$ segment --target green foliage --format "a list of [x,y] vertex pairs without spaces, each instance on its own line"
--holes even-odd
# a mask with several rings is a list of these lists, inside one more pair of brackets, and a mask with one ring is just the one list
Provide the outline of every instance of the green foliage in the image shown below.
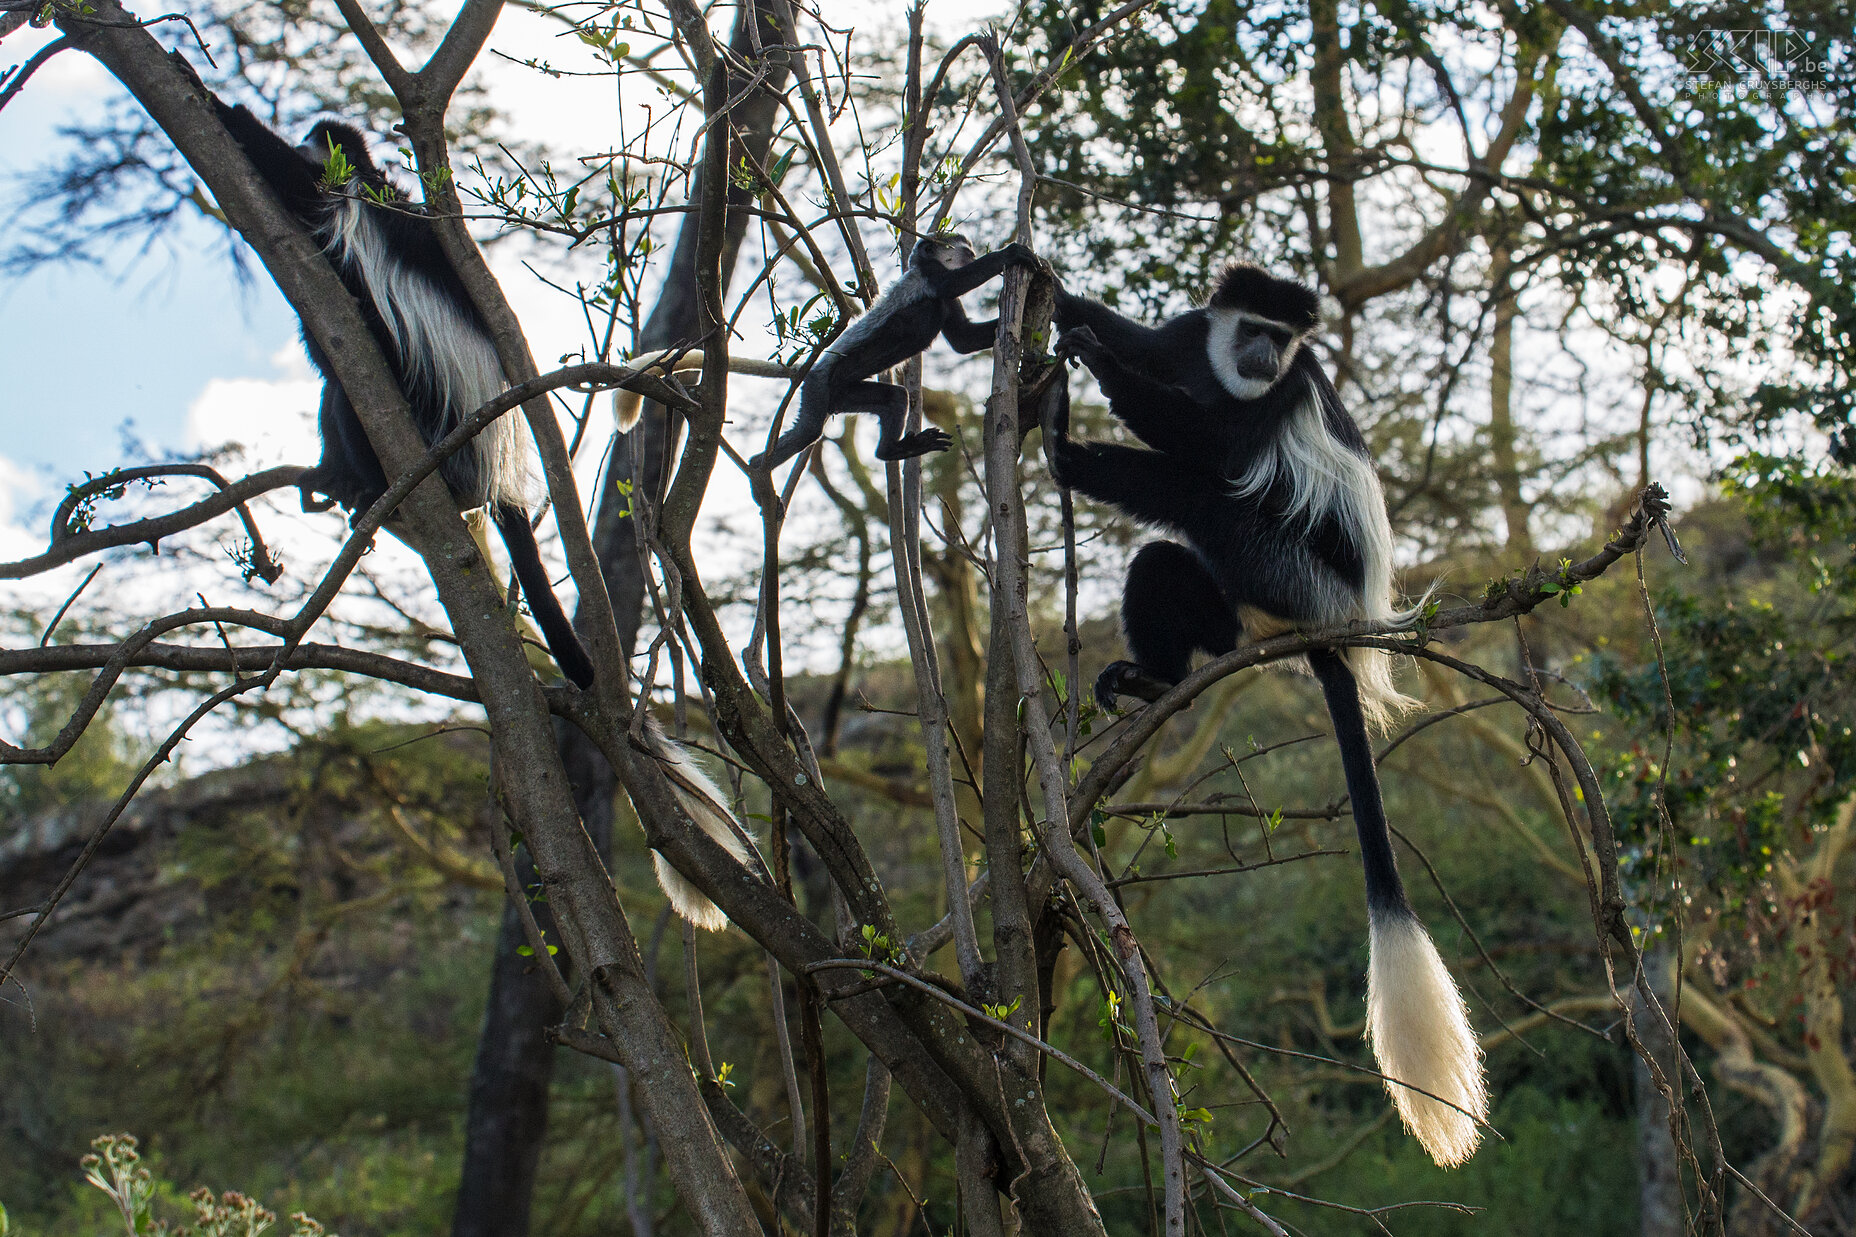
[[[1612,757],[1613,819],[1623,844],[1625,867],[1653,919],[1674,915],[1666,883],[1654,874],[1669,855],[1655,801],[1662,791],[1689,881],[1708,890],[1711,905],[1741,929],[1770,902],[1766,884],[1779,856],[1811,845],[1811,834],[1856,787],[1856,684],[1852,680],[1852,637],[1856,635],[1856,583],[1845,533],[1852,515],[1849,500],[1793,478],[1784,492],[1755,491],[1748,508],[1755,520],[1756,542],[1782,557],[1803,589],[1779,588],[1783,606],[1757,592],[1723,589],[1709,596],[1665,589],[1658,612],[1668,676],[1668,697],[1655,660],[1604,650],[1592,662],[1591,685],[1630,726],[1625,743]],[[1673,724],[1675,743],[1667,769],[1662,755]]]
[[[133,1135],[101,1135],[92,1142],[93,1151],[79,1162],[87,1181],[103,1192],[116,1207],[129,1237],[259,1237],[276,1222],[275,1214],[243,1194],[231,1190],[218,1195],[201,1186],[187,1196],[195,1208],[195,1223],[170,1224],[154,1217],[157,1198],[173,1193],[171,1185],[157,1181],[149,1168],[143,1164]],[[322,1237],[327,1231],[322,1224],[302,1212],[291,1215],[292,1237]]]
[[[1548,1091],[1526,1088],[1505,1091],[1491,1118],[1503,1138],[1484,1146],[1464,1167],[1446,1172],[1431,1165],[1392,1122],[1348,1160],[1344,1168],[1310,1182],[1303,1188],[1354,1206],[1389,1198],[1448,1199],[1458,1206],[1403,1209],[1387,1221],[1392,1231],[1435,1237],[1477,1237],[1498,1233],[1506,1237],[1560,1237],[1572,1233],[1593,1237],[1637,1237],[1636,1166],[1629,1148],[1633,1123],[1597,1102],[1556,1097]],[[1366,1218],[1271,1199],[1267,1209],[1281,1219],[1301,1225],[1303,1231],[1352,1237],[1385,1232]]]
[[1022,994],[1014,996],[1010,1004],[998,1004],[982,1003],[981,1008],[987,1015],[1000,1021],[1006,1021],[1022,1006]]
[[860,947],[864,955],[870,959],[892,965],[899,965],[905,961],[904,952],[887,935],[880,932],[872,925],[865,924],[860,926]]
[[[92,1130],[132,1123],[155,1139],[164,1179],[232,1178],[252,1193],[322,1217],[347,1232],[425,1234],[445,1228],[455,1178],[460,1080],[467,1077],[499,902],[487,862],[459,857],[480,838],[485,797],[481,746],[460,734],[408,744],[405,728],[331,730],[293,755],[202,779],[186,787],[188,826],[172,836],[138,833],[134,850],[88,877],[133,889],[139,914],[123,922],[127,946],[85,938],[101,957],[67,956],[56,927],[42,938],[22,975],[32,1004],[5,1003],[0,1083],[8,1108],[37,1131],[31,1143],[0,1130],[0,1193],[27,1232],[90,1237],[103,1230],[97,1190],[71,1191],[68,1167]],[[220,1195],[215,1214],[238,1215]]]
[[786,306],[773,312],[768,330],[776,337],[775,359],[786,365],[800,365],[810,352],[832,337],[839,322],[835,303],[827,292],[821,291],[812,295],[801,304]]
[[345,151],[337,142],[332,134],[325,134],[327,154],[322,166],[320,181],[322,187],[331,191],[343,189],[357,174],[356,166],[347,158]]

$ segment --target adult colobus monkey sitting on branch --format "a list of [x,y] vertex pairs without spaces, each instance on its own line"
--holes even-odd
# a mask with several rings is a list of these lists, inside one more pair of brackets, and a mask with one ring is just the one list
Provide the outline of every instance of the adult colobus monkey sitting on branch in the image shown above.
[[[1114,415],[1154,450],[1068,439],[1066,393],[1060,393],[1048,449],[1059,481],[1183,539],[1147,543],[1129,566],[1121,607],[1130,658],[1105,668],[1095,688],[1106,708],[1123,692],[1153,701],[1187,675],[1194,649],[1216,656],[1234,650],[1241,634],[1257,640],[1292,629],[1408,618],[1392,609],[1391,537],[1383,494],[1358,428],[1304,341],[1318,324],[1318,296],[1306,286],[1240,263],[1224,271],[1208,305],[1150,328],[1067,292],[1058,294],[1059,354],[1080,360],[1094,373]],[[1406,896],[1391,844],[1367,728],[1412,705],[1392,684],[1387,654],[1374,649],[1312,651],[1306,657],[1323,690],[1339,745],[1364,865],[1370,928],[1367,1034],[1402,1119],[1439,1164],[1454,1167],[1474,1152],[1488,1107],[1481,1057],[1464,1002]]]
[[[359,131],[343,123],[319,122],[295,148],[242,107],[231,107],[213,96],[214,112],[282,203],[316,238],[359,307],[394,374],[426,444],[435,442],[508,387],[492,337],[447,258],[422,209],[409,203],[375,164]],[[593,664],[555,597],[529,521],[527,449],[517,416],[504,415],[443,463],[439,471],[462,511],[486,506],[501,535],[523,593],[556,661],[569,679],[584,688],[594,680]],[[357,415],[317,342],[305,331],[302,337],[310,360],[325,379],[319,418],[323,458],[298,481],[304,510],[325,510],[336,503],[351,513],[363,511],[386,491],[387,479]]]

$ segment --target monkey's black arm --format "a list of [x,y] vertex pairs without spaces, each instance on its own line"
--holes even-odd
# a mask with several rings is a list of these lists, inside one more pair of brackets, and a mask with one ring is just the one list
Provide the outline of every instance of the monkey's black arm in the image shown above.
[[1000,249],[979,257],[967,264],[934,276],[931,280],[935,293],[944,300],[956,298],[974,290],[1002,274],[1008,266],[1015,264],[1036,268],[1037,256],[1027,247],[1015,242]]
[[1052,442],[1051,457],[1059,482],[1100,502],[1110,503],[1137,520],[1185,532],[1193,523],[1199,495],[1214,478],[1201,478],[1189,472],[1177,459],[1157,452],[1111,444],[1064,438]]
[[1226,459],[1236,436],[1232,420],[1206,408],[1184,388],[1128,367],[1112,350],[1096,339],[1091,328],[1078,328],[1061,337],[1057,353],[1083,361],[1110,402],[1111,413],[1154,450],[1195,459]]
[[997,318],[977,323],[970,320],[957,298],[948,298],[945,302],[945,319],[942,333],[947,342],[957,353],[968,354],[990,348],[996,340]]
[[1055,324],[1061,331],[1083,326],[1089,328],[1109,353],[1121,359],[1128,365],[1144,368],[1161,346],[1161,334],[1159,330],[1128,319],[1098,302],[1060,290],[1057,296],[1054,317]]
[[295,147],[273,131],[243,105],[233,107],[213,95],[212,101],[217,117],[240,146],[255,169],[277,194],[285,207],[298,218],[313,225],[321,221],[320,210],[327,196],[319,186],[320,168]]

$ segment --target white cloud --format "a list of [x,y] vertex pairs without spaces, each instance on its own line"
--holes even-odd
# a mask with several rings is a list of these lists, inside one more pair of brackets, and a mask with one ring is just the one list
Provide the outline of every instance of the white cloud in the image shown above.
[[184,449],[189,451],[236,447],[243,465],[256,469],[291,463],[311,465],[320,457],[316,421],[321,385],[295,345],[280,350],[272,359],[278,376],[267,379],[209,379],[187,410]]
[[[93,56],[81,55],[56,55],[33,74],[30,87],[31,92],[42,97],[48,94],[56,96],[62,101],[95,98],[111,81],[110,75]],[[18,31],[8,43],[8,60],[23,63],[59,36],[55,28],[46,27]]]

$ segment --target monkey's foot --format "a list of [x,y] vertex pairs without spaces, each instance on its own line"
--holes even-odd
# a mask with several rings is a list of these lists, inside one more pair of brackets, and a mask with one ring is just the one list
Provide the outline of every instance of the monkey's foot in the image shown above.
[[808,433],[802,425],[790,428],[777,439],[769,450],[751,457],[747,464],[751,472],[769,473],[817,441],[819,434]]
[[783,519],[785,513],[778,490],[773,484],[771,468],[760,466],[761,457],[757,456],[749,464],[748,476],[751,494],[757,505],[764,511],[772,511],[777,519]]
[[1149,703],[1157,700],[1174,686],[1133,662],[1123,660],[1112,663],[1101,672],[1095,683],[1095,694],[1099,706],[1109,712],[1118,712],[1118,696],[1124,693]]
[[886,461],[895,461],[946,450],[953,445],[953,439],[947,432],[935,427],[928,427],[914,433],[900,437],[886,451],[880,444],[875,453],[877,458]]

